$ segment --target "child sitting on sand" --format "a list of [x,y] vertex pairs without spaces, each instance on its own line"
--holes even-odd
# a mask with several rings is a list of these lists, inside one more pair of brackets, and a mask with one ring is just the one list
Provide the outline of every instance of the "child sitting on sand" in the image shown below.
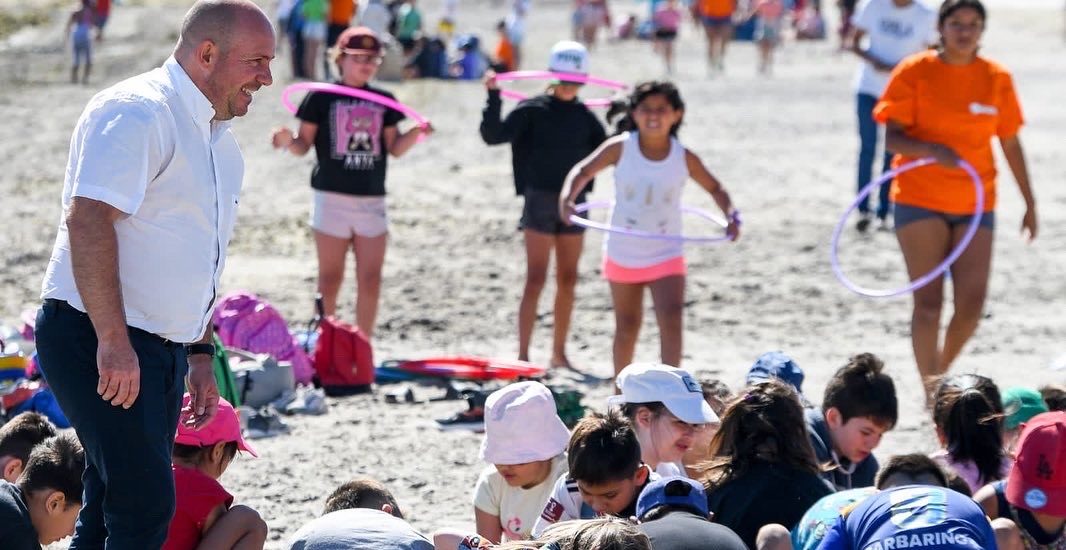
[[176,509],[162,550],[225,549],[242,549],[262,548],[267,536],[267,525],[256,511],[246,506],[231,506],[234,498],[217,482],[240,449],[257,458],[257,452],[243,439],[237,413],[229,402],[220,398],[216,416],[205,426],[198,430],[188,427],[191,397],[187,392],[184,399],[172,456],[176,496]]
[[48,438],[56,435],[56,427],[44,416],[35,412],[25,412],[16,416],[0,428],[0,478],[12,483],[16,482],[26,465],[33,448]]
[[482,460],[493,465],[479,476],[474,494],[474,512],[478,534],[496,544],[504,540],[523,540],[529,538],[534,525],[559,478],[565,475],[568,465],[564,454],[570,437],[569,431],[557,415],[555,401],[549,389],[538,382],[529,381],[511,384],[491,394],[485,402],[485,433],[480,452]]
[[85,457],[81,444],[73,433],[65,433],[47,439],[34,448],[16,484],[0,480],[0,548],[7,550],[40,550],[41,546],[54,543],[72,534],[82,505],[83,482],[81,476],[85,469]]
[[640,444],[628,420],[614,411],[604,414],[595,413],[585,417],[575,426],[567,448],[569,473],[557,481],[532,531],[533,536],[537,537],[553,524],[574,519],[588,519],[608,515],[628,518],[635,515],[636,502],[641,491],[648,482],[659,478],[641,460]]
[[702,389],[686,371],[666,365],[651,363],[634,363],[623,369],[615,379],[621,394],[608,398],[608,404],[620,406],[622,414],[630,420],[641,447],[641,458],[646,465],[660,475],[665,477],[685,475],[680,465],[685,452],[693,446],[696,432],[707,424],[718,422],[718,417],[704,398]]
[[974,499],[991,518],[1007,518],[1018,526],[1022,547],[1026,550],[1061,550],[1066,548],[1066,412],[1050,412],[1035,416],[1025,423],[1016,446],[1015,462],[1007,478],[984,487],[974,495]]
[[838,370],[828,382],[824,394],[821,409],[807,408],[805,412],[808,433],[819,463],[830,463],[835,467],[823,475],[840,490],[872,486],[879,465],[872,452],[880,443],[883,434],[893,428],[898,418],[898,407],[893,380],[883,371],[883,362],[873,354],[864,353],[852,357],[848,364]]
[[1003,410],[999,389],[991,379],[975,374],[952,375],[942,380],[935,391],[933,418],[942,449],[931,456],[950,472],[953,472],[966,481],[972,495],[985,484],[1002,479],[1006,476],[1011,464],[1003,448]]

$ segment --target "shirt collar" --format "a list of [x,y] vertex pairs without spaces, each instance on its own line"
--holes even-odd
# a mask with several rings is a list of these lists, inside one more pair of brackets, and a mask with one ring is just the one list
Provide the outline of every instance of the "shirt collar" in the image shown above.
[[166,71],[176,91],[179,98],[192,115],[197,124],[210,125],[212,129],[223,129],[229,127],[230,121],[212,123],[215,113],[214,108],[206,96],[195,84],[184,69],[172,55],[164,62],[163,67]]

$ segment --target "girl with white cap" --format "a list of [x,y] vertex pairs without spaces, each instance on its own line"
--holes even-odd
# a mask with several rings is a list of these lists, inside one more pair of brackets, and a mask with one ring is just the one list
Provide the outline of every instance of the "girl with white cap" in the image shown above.
[[509,385],[491,394],[487,399],[484,412],[485,434],[480,453],[480,458],[491,465],[479,477],[474,494],[474,510],[478,534],[496,544],[504,540],[521,540],[529,538],[536,519],[540,515],[557,479],[567,472],[567,461],[564,453],[570,438],[569,431],[557,415],[555,401],[549,389],[537,382],[527,381]]
[[642,461],[663,477],[685,475],[684,470],[679,466],[686,451],[694,444],[698,429],[705,424],[718,422],[718,417],[704,398],[701,386],[684,370],[658,363],[633,363],[622,370],[616,377],[616,383],[622,394],[608,398],[608,406],[619,405],[622,413],[630,419],[640,443]]
[[553,252],[556,260],[556,291],[553,313],[554,334],[550,366],[571,367],[565,352],[578,276],[578,265],[583,246],[583,229],[560,219],[558,208],[559,196],[568,172],[583,158],[594,151],[606,138],[606,131],[597,118],[578,97],[580,82],[565,80],[567,73],[582,77],[588,74],[588,53],[583,45],[569,41],[561,41],[552,48],[547,69],[561,78],[550,85],[546,93],[523,100],[505,117],[501,117],[501,93],[493,71],[487,72],[485,78],[488,96],[479,131],[485,143],[491,145],[511,143],[515,191],[525,199],[519,225],[524,235],[527,264],[527,274],[518,313],[518,359],[528,360],[532,334],[537,318],[537,305],[544,286]]

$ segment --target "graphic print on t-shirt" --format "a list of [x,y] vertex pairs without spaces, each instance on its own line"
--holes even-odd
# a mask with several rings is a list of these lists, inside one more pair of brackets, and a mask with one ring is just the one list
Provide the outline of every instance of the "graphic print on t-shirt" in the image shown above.
[[385,108],[374,104],[359,102],[333,102],[331,114],[334,120],[331,152],[334,159],[343,160],[345,169],[364,170],[373,170],[382,150],[380,139]]

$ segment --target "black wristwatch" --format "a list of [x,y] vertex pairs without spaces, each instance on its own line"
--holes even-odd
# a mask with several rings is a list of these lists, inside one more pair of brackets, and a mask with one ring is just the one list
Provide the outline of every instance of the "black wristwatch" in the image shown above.
[[185,350],[187,355],[204,354],[214,357],[216,350],[214,344],[208,343],[195,343],[191,344],[185,344]]

